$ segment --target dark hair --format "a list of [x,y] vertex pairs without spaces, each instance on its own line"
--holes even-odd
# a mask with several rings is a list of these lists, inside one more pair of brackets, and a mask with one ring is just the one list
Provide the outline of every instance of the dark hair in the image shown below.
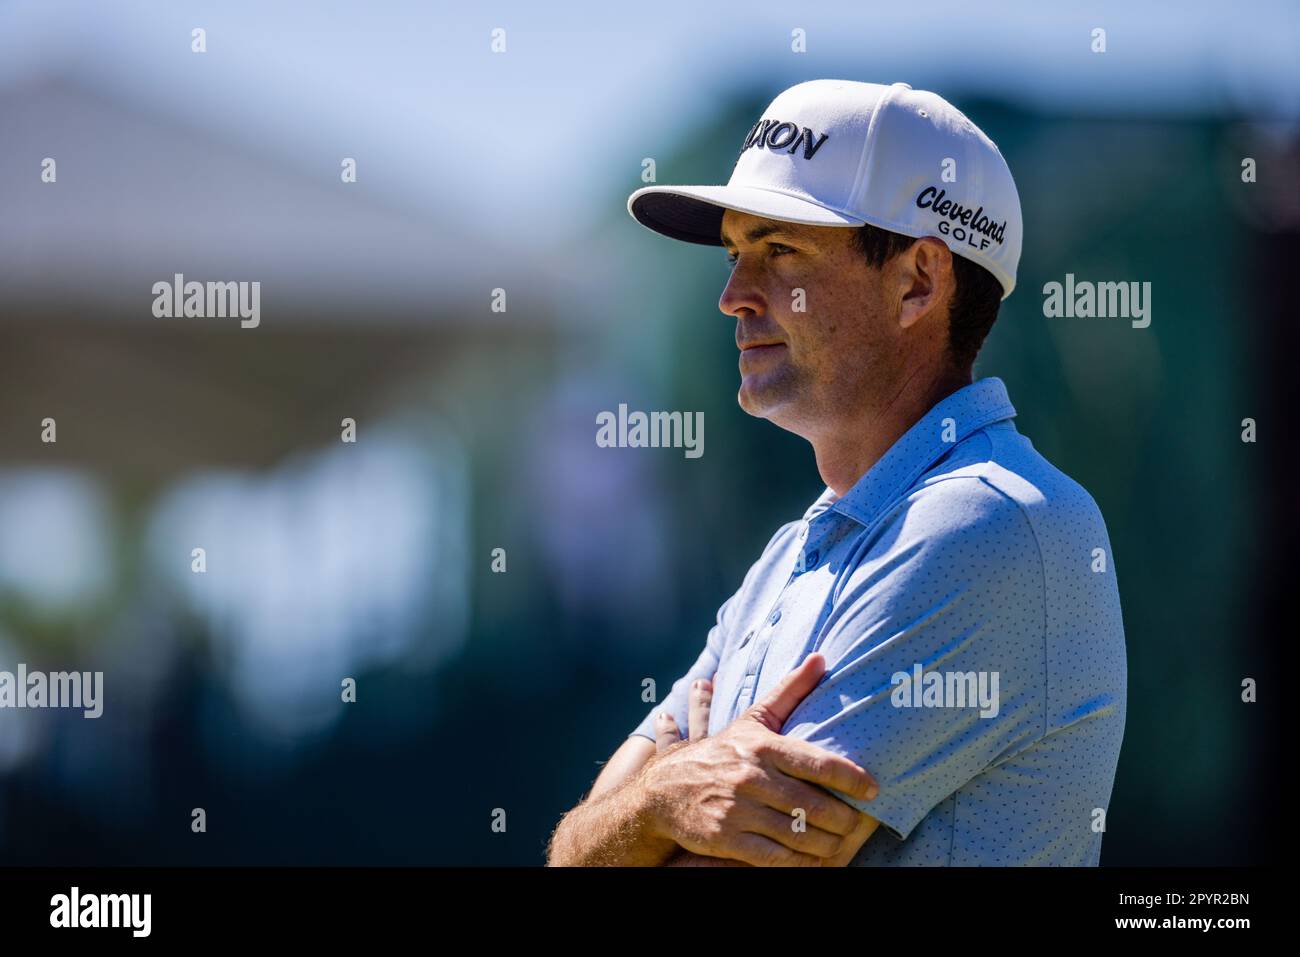
[[[949,312],[948,352],[956,368],[962,372],[970,371],[976,357],[997,317],[1003,291],[1000,282],[987,270],[966,257],[953,254],[952,258],[955,289]],[[854,232],[853,244],[873,267],[880,268],[891,259],[911,247],[916,239],[876,227],[865,223]]]

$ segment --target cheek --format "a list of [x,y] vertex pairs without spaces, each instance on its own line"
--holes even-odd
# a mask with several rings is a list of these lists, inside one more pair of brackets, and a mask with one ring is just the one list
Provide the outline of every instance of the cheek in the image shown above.
[[854,381],[880,360],[882,352],[888,352],[894,345],[884,340],[877,317],[855,302],[843,298],[828,303],[824,314],[816,315],[810,309],[805,322],[790,338],[795,345],[794,355],[798,364],[816,372],[817,377],[836,382]]
[[[864,347],[872,341],[869,312],[873,306],[866,300],[871,291],[845,281],[845,272],[854,267],[852,263],[835,262],[811,274],[789,277],[772,289],[773,315],[784,329],[799,363],[825,368],[857,362]],[[794,289],[803,289],[802,304],[795,297]]]
[[862,343],[861,316],[857,316],[840,301],[831,298],[824,304],[822,309],[815,311],[810,307],[800,331],[802,341],[809,349],[822,354],[824,358],[832,361],[856,350]]

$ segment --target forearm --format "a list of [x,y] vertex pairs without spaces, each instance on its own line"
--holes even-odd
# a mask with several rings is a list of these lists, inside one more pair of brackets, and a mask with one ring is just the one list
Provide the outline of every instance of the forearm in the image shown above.
[[652,814],[637,776],[618,788],[595,799],[584,801],[564,816],[552,836],[548,852],[548,866],[657,866],[666,862],[679,848],[671,839],[655,832]]

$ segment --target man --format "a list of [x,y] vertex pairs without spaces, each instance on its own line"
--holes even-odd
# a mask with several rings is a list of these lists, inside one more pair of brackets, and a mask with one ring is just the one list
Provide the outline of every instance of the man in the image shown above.
[[1001,379],[972,380],[973,361],[1015,279],[1023,235],[1019,199],[1010,171],[994,143],[943,98],[907,87],[817,79],[781,93],[746,136],[728,186],[644,187],[631,195],[628,209],[639,222],[674,239],[725,246],[734,269],[718,305],[736,320],[741,407],[809,440],[827,489],[799,520],[781,527],[720,612],[697,662],[612,756],[584,802],[565,816],[551,840],[551,864],[1096,865],[1123,732],[1126,700],[1125,647],[1113,558],[1101,514],[1087,492],[1040,456],[1013,425],[1015,413]]

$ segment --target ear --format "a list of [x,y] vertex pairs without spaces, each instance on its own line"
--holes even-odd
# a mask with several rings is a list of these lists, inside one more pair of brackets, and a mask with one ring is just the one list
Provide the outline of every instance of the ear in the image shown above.
[[924,237],[915,242],[906,252],[897,257],[899,282],[902,295],[900,302],[898,322],[901,329],[908,329],[930,314],[946,315],[948,301],[955,286],[955,278],[952,267],[952,253],[942,241],[934,237]]

